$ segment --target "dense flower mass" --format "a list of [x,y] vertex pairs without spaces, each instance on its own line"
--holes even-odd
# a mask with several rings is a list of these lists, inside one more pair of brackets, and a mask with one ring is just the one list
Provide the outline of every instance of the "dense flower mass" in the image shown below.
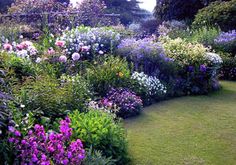
[[214,53],[206,53],[205,57],[210,65],[217,66],[218,66],[223,62],[222,59],[218,54]]
[[10,53],[16,54],[17,57],[25,58],[28,59],[33,56],[37,55],[38,52],[35,46],[34,46],[32,42],[28,41],[24,41],[19,44],[18,44],[15,42],[11,43],[13,44],[7,43],[3,44],[3,50],[4,50]]
[[59,133],[54,132],[46,133],[43,126],[37,124],[34,126],[34,130],[30,130],[26,136],[22,137],[21,133],[13,128],[14,127],[9,127],[9,131],[14,135],[9,139],[9,142],[13,143],[16,147],[19,153],[18,157],[22,160],[21,164],[33,164],[42,165],[59,164],[57,165],[81,164],[81,163],[85,156],[85,151],[82,144],[81,140],[77,139],[76,141],[70,142],[70,138],[72,134],[72,128],[69,127],[71,122],[68,116],[65,120],[61,120],[59,129],[61,129]]
[[110,102],[117,105],[120,109],[117,115],[124,118],[132,116],[139,114],[142,108],[143,104],[141,98],[138,96],[133,92],[127,89],[120,88],[118,89],[113,89],[109,91],[105,99],[106,99],[107,103],[108,101]]
[[166,87],[162,84],[158,78],[153,76],[149,76],[143,73],[144,72],[138,73],[139,72],[134,72],[132,75],[131,79],[135,80],[140,86],[145,88],[147,92],[148,95],[151,96],[157,96],[155,95],[161,96],[167,93],[167,91]]
[[221,44],[226,44],[232,42],[236,42],[236,30],[231,30],[233,31],[225,32],[221,33],[215,40],[216,43]]
[[[58,43],[65,43],[66,47],[66,53],[70,55],[74,53],[79,53],[82,57],[90,59],[97,55],[102,55],[105,53],[112,52],[115,47],[116,47],[120,40],[120,34],[111,29],[105,28],[93,28],[83,27],[79,27],[63,33],[63,34],[57,42]],[[61,45],[63,44],[58,44]]]

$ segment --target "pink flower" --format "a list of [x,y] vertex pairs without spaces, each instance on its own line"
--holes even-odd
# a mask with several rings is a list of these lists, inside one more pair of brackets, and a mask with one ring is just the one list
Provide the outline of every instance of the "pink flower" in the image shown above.
[[72,59],[75,61],[79,60],[80,58],[80,54],[78,53],[73,53],[72,55]]
[[85,52],[89,51],[90,47],[88,46],[82,46],[81,50],[83,51],[81,52]]
[[55,54],[55,50],[53,48],[49,48],[48,51],[49,56],[50,55],[54,55]]
[[55,45],[59,47],[64,47],[65,45],[65,41],[59,41],[61,40],[57,41],[56,41]]
[[59,58],[59,61],[65,63],[67,62],[67,57],[65,55],[61,55]]
[[8,51],[11,51],[13,48],[11,44],[6,43],[6,44],[3,45],[3,48]]
[[24,46],[20,44],[19,43],[16,47],[18,50],[22,50]]
[[33,43],[29,41],[24,41],[19,45],[22,45],[23,49],[27,49],[29,46],[33,46]]

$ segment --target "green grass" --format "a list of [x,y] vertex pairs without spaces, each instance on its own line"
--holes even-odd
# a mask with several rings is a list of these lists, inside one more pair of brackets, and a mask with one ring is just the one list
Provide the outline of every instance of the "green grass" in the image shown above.
[[205,165],[236,165],[236,82],[222,82],[223,89],[207,96],[195,96],[178,98],[158,103],[145,109],[141,115],[135,118],[124,121],[127,131],[129,146],[129,151],[132,160],[131,164],[136,165]]

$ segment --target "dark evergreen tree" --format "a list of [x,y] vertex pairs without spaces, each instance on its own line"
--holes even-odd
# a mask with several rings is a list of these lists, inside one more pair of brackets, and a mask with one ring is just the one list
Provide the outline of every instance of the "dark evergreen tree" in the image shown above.
[[0,13],[6,13],[9,6],[10,8],[11,4],[15,1],[13,0],[0,0]]
[[134,21],[140,19],[140,17],[143,17],[143,14],[141,13],[144,13],[142,9],[140,9],[139,4],[140,3],[136,0],[103,0],[105,3],[107,7],[106,12],[109,13],[114,13],[122,15],[120,17],[121,23],[125,24],[126,25],[133,22]]
[[174,20],[172,19],[179,20],[193,20],[195,16],[199,9],[201,9],[208,5],[212,2],[217,0],[189,0],[185,1],[181,0],[157,0],[156,6],[155,9],[155,16],[158,20],[162,21],[167,20]]

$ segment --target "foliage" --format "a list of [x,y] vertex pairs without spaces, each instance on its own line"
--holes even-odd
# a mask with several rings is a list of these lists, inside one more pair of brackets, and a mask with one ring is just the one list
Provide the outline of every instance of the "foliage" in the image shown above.
[[166,37],[162,39],[163,45],[164,49],[165,47],[165,52],[168,57],[171,58],[177,63],[181,66],[198,65],[203,64],[206,62],[205,57],[206,51],[207,53],[207,48],[206,48],[201,44],[195,43],[197,44],[190,43],[180,38],[175,39],[171,39],[167,37]]
[[61,11],[66,9],[67,5],[65,5],[55,0],[35,1],[33,0],[15,0],[15,1],[9,9],[9,13],[15,14],[24,13],[35,13],[50,12]]
[[110,115],[106,113],[99,111],[95,110],[91,110],[87,113],[80,113],[76,111],[69,115],[71,119],[71,128],[73,129],[73,133],[72,137],[81,139],[85,146],[85,148],[90,148],[92,145],[92,148],[96,150],[100,150],[104,156],[109,157],[111,157],[116,160],[116,164],[123,164],[127,163],[127,148],[125,134],[123,127],[121,127],[120,122],[116,123]]
[[8,1],[3,0],[1,1],[0,2],[0,7],[1,5],[0,12],[1,13],[6,13],[8,9],[9,5],[10,7],[11,5],[14,1],[15,0],[6,0]]
[[158,34],[161,36],[169,36],[171,38],[176,38],[182,36],[185,30],[187,30],[187,26],[185,22],[183,21],[172,20],[170,21],[163,21],[161,25],[158,26]]
[[231,55],[226,53],[222,54],[222,53],[220,54],[223,60],[222,67],[220,73],[220,78],[226,80],[236,80],[236,58],[231,56]]
[[158,20],[164,21],[173,20],[173,19],[178,20],[184,20],[188,19],[192,20],[194,17],[194,16],[198,11],[200,9],[204,7],[204,4],[200,1],[202,0],[189,0],[184,2],[184,4],[182,0],[157,0],[157,4],[155,8],[155,15]]
[[112,56],[107,56],[109,57],[102,58],[98,61],[98,65],[97,63],[93,68],[89,68],[87,71],[86,75],[88,78],[94,89],[99,95],[103,96],[113,87],[122,87],[127,85],[127,81],[129,80],[130,76],[130,71],[129,66],[126,60],[121,58]]
[[29,130],[27,135],[23,136],[20,131],[17,130],[13,127],[9,127],[9,131],[11,136],[8,141],[13,144],[18,152],[17,155],[20,159],[21,163],[26,164],[41,164],[50,165],[51,163],[60,164],[81,164],[81,163],[85,156],[85,150],[83,149],[83,145],[80,139],[76,139],[75,141],[71,141],[70,138],[72,134],[72,128],[69,127],[71,123],[69,118],[60,121],[60,133],[52,132],[47,135],[45,131],[43,126],[37,124],[34,126],[34,130]]
[[82,25],[90,26],[94,27],[99,25],[102,26],[110,25],[112,24],[112,20],[109,18],[104,17],[105,12],[106,8],[104,1],[98,0],[84,0],[78,5],[76,10],[79,12],[76,21],[78,25]]
[[27,111],[33,111],[42,112],[41,116],[49,117],[52,121],[58,117],[63,117],[67,112],[72,110],[79,109],[84,110],[86,101],[90,98],[90,92],[89,88],[87,84],[80,76],[72,77],[66,77],[62,78],[62,82],[60,82],[56,79],[51,77],[46,76],[44,77],[37,77],[36,80],[32,80],[28,79],[18,90],[16,87],[15,93],[20,103],[22,103]]
[[229,0],[231,1],[223,2],[219,1],[215,2],[204,8],[199,11],[195,18],[194,23],[193,21],[193,26],[197,27],[206,26],[212,25],[213,26],[217,25],[218,26],[224,31],[232,30],[236,28],[235,26],[236,24],[236,0]]
[[122,24],[127,25],[133,22],[140,20],[140,18],[145,17],[145,16],[139,13],[143,13],[142,9],[140,9],[139,4],[140,3],[136,0],[103,0],[107,7],[106,9],[106,13],[111,13],[120,14],[120,20]]
[[118,112],[117,111],[117,116],[124,118],[128,118],[129,117],[138,115],[141,111],[142,109],[143,103],[140,97],[138,96],[133,92],[127,89],[122,88],[116,89],[112,88],[107,94],[105,98],[108,101],[116,105],[120,108]]
[[215,42],[215,48],[218,50],[234,54],[236,55],[236,31],[234,30],[232,31],[227,32],[223,32],[214,40]]
[[93,150],[92,147],[86,152],[86,156],[83,162],[83,164],[88,165],[113,165],[115,164],[115,160],[111,159],[112,158],[107,158],[103,156],[101,151]]

